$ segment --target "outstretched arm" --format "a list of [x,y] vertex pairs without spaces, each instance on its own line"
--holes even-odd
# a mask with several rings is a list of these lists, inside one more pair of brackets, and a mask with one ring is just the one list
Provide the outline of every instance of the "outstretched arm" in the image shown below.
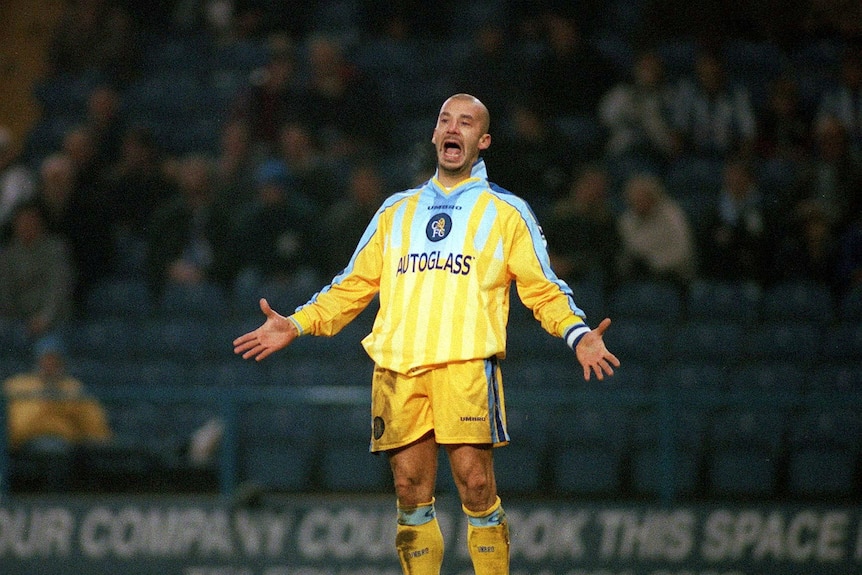
[[611,324],[610,318],[605,318],[598,327],[583,335],[577,344],[575,350],[576,356],[583,368],[585,380],[590,380],[592,371],[599,380],[603,380],[605,375],[613,375],[613,367],[620,367],[620,360],[606,348],[603,339],[603,334]]
[[242,355],[243,359],[254,359],[259,361],[284,348],[299,336],[299,331],[291,320],[277,313],[271,308],[266,299],[261,298],[260,307],[266,318],[265,322],[258,328],[239,337],[233,341],[234,353]]

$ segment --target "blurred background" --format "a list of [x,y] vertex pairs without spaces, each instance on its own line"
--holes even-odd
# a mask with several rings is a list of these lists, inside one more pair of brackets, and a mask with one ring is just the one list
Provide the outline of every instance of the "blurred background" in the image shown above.
[[[372,325],[374,304],[336,338],[305,339],[260,365],[233,356],[232,338],[260,324],[259,297],[284,314],[302,304],[346,264],[365,226],[385,196],[424,182],[435,170],[430,138],[440,104],[453,92],[470,92],[490,107],[493,143],[486,156],[490,179],[529,201],[544,229],[555,269],[570,285],[593,326],[608,314],[614,322],[606,341],[624,364],[610,382],[583,381],[571,351],[543,332],[513,292],[508,357],[503,365],[513,444],[497,454],[500,490],[525,497],[587,497],[637,501],[860,501],[862,479],[862,9],[857,2],[672,0],[414,2],[229,0],[119,1],[6,0],[0,11],[0,317],[0,380],[4,381],[3,489],[16,493],[390,493],[387,461],[367,455],[370,364],[359,343]],[[440,490],[454,490],[442,459]]]

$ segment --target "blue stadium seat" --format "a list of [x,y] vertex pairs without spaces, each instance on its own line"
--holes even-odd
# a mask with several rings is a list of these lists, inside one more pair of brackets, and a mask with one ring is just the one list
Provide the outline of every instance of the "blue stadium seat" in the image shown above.
[[719,448],[738,448],[759,449],[766,453],[774,454],[779,451],[786,428],[786,421],[779,408],[740,405],[725,408],[718,411],[712,418],[709,429],[709,438],[712,445]]
[[245,361],[237,357],[229,359],[218,361],[205,361],[195,364],[191,369],[190,382],[205,387],[222,387],[267,385],[269,381],[269,365],[252,361]]
[[539,406],[523,405],[513,399],[506,405],[506,422],[508,431],[513,443],[519,446],[527,446],[537,451],[543,450],[549,441],[550,423],[545,413],[545,409]]
[[790,494],[800,496],[829,497],[848,497],[858,493],[859,488],[856,474],[857,460],[852,453],[832,448],[822,448],[812,447],[793,452],[789,455],[788,470],[788,490]]
[[153,312],[154,308],[150,292],[145,281],[131,278],[114,278],[104,280],[96,284],[88,293],[86,303],[86,311],[91,318],[106,317],[132,318],[137,319],[147,317]]
[[758,324],[745,332],[745,355],[742,359],[755,360],[803,361],[807,358],[817,357],[820,353],[823,344],[821,327],[816,324],[807,322],[801,321],[766,321]]
[[566,495],[611,495],[618,494],[622,485],[622,464],[623,458],[621,452],[597,447],[572,447],[557,450],[552,457],[552,468],[553,484],[558,493]]
[[610,294],[608,307],[610,316],[615,319],[650,319],[655,321],[666,322],[676,321],[681,317],[683,309],[682,295],[677,287],[669,283],[645,280],[623,283],[615,288]]
[[328,427],[323,408],[314,405],[255,403],[243,408],[239,415],[239,435],[242,442],[247,445],[277,443],[297,446],[308,450],[318,444],[323,430]]
[[526,445],[517,440],[514,444],[494,450],[494,462],[496,483],[501,493],[510,494],[526,494],[538,492],[544,484],[542,476],[544,451],[533,445]]
[[852,288],[842,296],[839,302],[840,319],[847,321],[862,321],[862,284]]
[[309,355],[297,356],[291,356],[287,355],[271,363],[269,381],[270,385],[288,386],[369,386],[371,380],[373,365],[370,359],[355,359],[341,355],[321,354],[316,356]]
[[138,335],[134,350],[141,359],[155,359],[164,358],[182,361],[198,362],[211,358],[213,344],[207,323],[194,318],[176,319],[155,319],[137,327]]
[[704,321],[731,321],[743,324],[751,324],[758,320],[762,296],[762,290],[757,284],[742,282],[727,282],[699,279],[692,282],[688,289],[686,297],[686,311],[688,319]]
[[391,492],[393,483],[387,457],[383,455],[375,455],[360,446],[327,447],[321,450],[320,474],[322,487],[328,491],[361,493],[378,492]]
[[563,391],[580,384],[583,380],[582,371],[573,353],[569,351],[567,357],[506,359],[501,364],[504,385],[507,389],[520,388],[558,390]]
[[372,418],[370,404],[344,404],[342,405],[327,405],[322,407],[323,416],[327,424],[322,428],[320,438],[326,448],[333,446],[346,444],[360,451],[368,449],[372,431]]
[[808,391],[818,394],[831,395],[844,392],[862,392],[862,365],[858,361],[834,362],[813,368],[810,372],[808,377],[809,387]]
[[845,361],[857,361],[862,360],[862,321],[852,321],[848,320],[826,327],[823,338],[823,356],[829,360],[842,362]]
[[138,323],[114,317],[77,321],[68,328],[66,340],[69,355],[73,357],[114,360],[132,357],[137,351],[141,340]]
[[665,482],[669,480],[674,493],[678,495],[692,495],[700,489],[702,482],[702,457],[699,452],[685,451],[676,451],[671,454],[670,478],[665,477],[664,460],[665,454],[657,448],[647,448],[635,451],[632,456],[632,488],[637,494],[655,495],[662,492]]
[[312,478],[314,453],[305,448],[277,443],[257,443],[244,448],[240,455],[240,470],[241,480],[252,484],[260,488],[282,492],[305,492],[313,489]]
[[738,323],[716,318],[717,321],[690,320],[674,328],[669,343],[669,356],[674,359],[690,361],[694,360],[732,362],[737,361],[742,352],[743,326]]
[[801,409],[794,417],[790,426],[787,442],[791,450],[795,451],[808,448],[828,448],[844,450],[856,454],[862,445],[862,412],[855,406],[836,407],[827,405],[812,405]]
[[790,395],[803,392],[806,386],[807,371],[796,363],[791,361],[768,360],[745,362],[732,368],[729,372],[727,380],[729,390],[736,392],[755,391],[761,391],[779,393],[785,395]]
[[721,497],[755,498],[771,496],[775,494],[778,483],[778,465],[775,458],[762,451],[746,447],[720,449],[708,456],[707,468],[709,491],[711,495]]
[[506,343],[507,357],[513,360],[529,360],[533,358],[561,359],[565,357],[571,357],[571,351],[559,337],[553,336],[544,330],[537,321],[532,321],[513,326],[508,330]]
[[825,324],[833,320],[836,308],[832,294],[826,285],[812,282],[788,280],[771,286],[765,289],[762,300],[761,317],[765,320],[802,321]]
[[605,335],[604,339],[607,346],[622,362],[635,361],[645,365],[659,365],[667,358],[669,329],[667,324],[658,321],[646,319],[614,319],[613,324]]
[[224,319],[231,313],[230,301],[226,291],[222,286],[212,283],[207,282],[198,284],[181,284],[171,283],[165,286],[164,290],[157,304],[157,311],[163,318],[181,318]]
[[632,411],[631,420],[631,444],[638,449],[659,447],[662,438],[662,434],[671,431],[671,440],[675,449],[691,452],[701,452],[706,448],[707,426],[708,413],[703,409],[689,407],[676,407],[671,409],[667,420],[664,414],[654,409],[640,409]]
[[548,414],[549,420],[550,439],[555,446],[583,446],[589,448],[595,448],[611,451],[620,451],[626,446],[630,417],[629,409],[613,406],[607,406],[579,405],[577,406],[566,406],[555,409]]
[[597,281],[583,280],[570,285],[576,305],[586,313],[589,325],[595,325],[606,316],[606,306],[604,290],[602,285]]
[[727,382],[731,371],[728,365],[720,363],[699,362],[694,360],[687,361],[672,361],[665,364],[657,375],[656,384],[679,393],[703,392],[714,393],[724,390],[727,386]]

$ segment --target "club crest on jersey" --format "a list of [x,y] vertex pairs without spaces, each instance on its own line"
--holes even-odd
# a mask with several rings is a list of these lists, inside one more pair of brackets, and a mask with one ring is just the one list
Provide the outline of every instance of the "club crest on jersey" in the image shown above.
[[450,215],[443,213],[438,213],[431,217],[426,227],[426,236],[430,241],[435,242],[445,239],[450,233],[452,226],[452,221]]

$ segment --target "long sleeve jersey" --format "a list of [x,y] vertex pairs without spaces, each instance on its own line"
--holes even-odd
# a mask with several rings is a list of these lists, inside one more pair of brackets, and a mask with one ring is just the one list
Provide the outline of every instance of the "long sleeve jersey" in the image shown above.
[[367,227],[346,269],[290,317],[302,334],[335,335],[379,294],[379,309],[370,334],[361,341],[370,357],[380,366],[408,375],[451,362],[493,357],[505,358],[507,324],[511,281],[515,281],[521,299],[548,332],[572,343],[577,335],[587,332],[584,313],[575,305],[570,288],[552,272],[542,232],[529,206],[522,199],[488,182],[484,163],[481,159],[473,166],[471,177],[448,190],[434,177],[418,188],[395,194],[385,201]]

